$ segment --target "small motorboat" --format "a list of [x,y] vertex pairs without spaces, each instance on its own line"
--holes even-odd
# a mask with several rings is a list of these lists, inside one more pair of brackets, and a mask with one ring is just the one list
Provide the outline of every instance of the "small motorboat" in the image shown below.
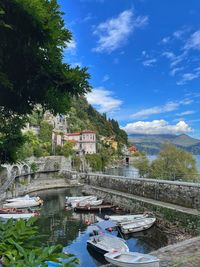
[[76,205],[80,207],[89,206],[97,206],[102,204],[103,202],[103,200],[101,199],[97,200],[85,200],[81,201]]
[[34,216],[38,216],[34,213],[9,213],[5,214],[0,214],[0,220],[16,219],[28,219]]
[[65,203],[68,205],[69,205],[74,208],[81,202],[85,202],[89,203],[91,201],[96,201],[97,199],[97,197],[95,196],[89,196],[85,197],[80,197],[75,199],[69,200]]
[[104,254],[108,252],[116,251],[123,252],[128,252],[129,250],[129,249],[124,240],[115,236],[107,234],[101,234],[97,235],[93,235],[88,241],[87,239],[87,245],[92,248],[96,251],[102,254]]
[[6,200],[6,202],[14,202],[18,201],[31,200],[39,201],[40,199],[40,197],[30,197],[27,193],[27,195],[20,197],[9,199]]
[[88,196],[81,196],[67,197],[66,195],[66,203],[69,204],[74,201],[80,201],[92,198],[92,199],[96,200],[98,198],[96,196],[90,195]]
[[125,222],[118,224],[121,229],[121,232],[125,234],[137,232],[142,231],[148,229],[155,223],[156,219],[157,218],[144,218],[146,219],[136,220],[133,222]]
[[109,210],[115,207],[114,205],[108,204],[102,204],[104,205],[93,206],[89,205],[83,206],[78,206],[78,205],[75,207],[74,208],[75,211],[86,211],[93,212],[91,211],[101,212],[103,210]]
[[135,252],[109,252],[111,253],[106,253],[104,256],[107,261],[112,264],[116,266],[125,267],[159,267],[159,259],[156,257],[148,254],[144,254]]
[[29,210],[21,210],[13,208],[0,208],[0,218],[1,220],[14,219],[28,219],[34,216],[38,216],[39,214],[38,212]]
[[26,208],[38,206],[43,204],[43,201],[41,200],[35,201],[37,200],[24,200],[22,201],[17,201],[3,204],[3,208]]
[[148,217],[148,214],[137,214],[133,215],[135,214],[131,215],[133,214],[130,214],[126,215],[107,215],[106,214],[105,219],[109,219],[116,223],[120,223],[124,222],[133,221],[140,219],[143,219]]

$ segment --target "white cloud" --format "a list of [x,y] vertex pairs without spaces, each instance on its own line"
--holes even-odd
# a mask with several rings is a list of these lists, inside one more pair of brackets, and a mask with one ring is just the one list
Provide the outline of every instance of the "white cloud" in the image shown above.
[[188,50],[191,49],[200,50],[200,30],[199,30],[195,32],[190,36],[190,37],[188,41],[186,43],[184,47],[184,49]]
[[77,54],[76,53],[77,46],[77,42],[73,39],[69,42],[66,42],[66,45],[65,52],[69,53],[73,55]]
[[182,38],[185,33],[185,31],[183,30],[178,30],[174,32],[173,35],[176,39],[182,39]]
[[170,72],[170,75],[173,76],[174,76],[179,72],[184,69],[182,68],[184,67],[175,67],[177,68],[173,68]]
[[146,67],[151,67],[155,65],[153,64],[157,62],[157,59],[153,58],[155,59],[148,59],[142,62],[142,64]]
[[172,134],[189,133],[193,131],[191,127],[189,127],[189,125],[183,121],[179,121],[177,124],[173,125],[169,124],[167,121],[163,120],[155,120],[147,122],[141,121],[140,121],[132,123],[129,123],[124,127],[121,128],[126,131],[129,134],[134,134],[138,133],[143,134]]
[[105,52],[110,53],[122,46],[127,40],[130,35],[133,31],[134,29],[143,27],[144,26],[148,23],[148,17],[146,16],[141,16],[135,17],[132,10],[126,10],[121,13],[116,18],[112,18],[106,21],[99,24],[93,32],[94,35],[98,36],[97,46],[93,50],[97,52]]
[[109,80],[110,78],[111,77],[107,74],[105,75],[104,76],[102,80],[102,82],[105,82]]
[[195,72],[197,73],[187,73],[183,74],[181,78],[177,83],[177,85],[183,85],[187,83],[189,81],[191,81],[200,77],[200,71]]
[[178,101],[170,101],[165,104],[166,105],[159,106],[155,106],[150,108],[144,109],[141,110],[131,115],[130,117],[134,119],[143,119],[147,118],[152,115],[165,113],[170,112],[171,112],[178,109],[181,106],[188,105],[192,103],[193,101],[192,99],[186,98],[185,99]]
[[171,38],[168,36],[169,37],[165,37],[160,41],[164,44],[169,43],[169,42]]
[[99,88],[94,88],[91,92],[86,95],[86,97],[88,101],[91,105],[97,106],[98,111],[102,113],[105,112],[111,112],[117,110],[121,106],[122,102],[121,100],[117,99],[112,96],[113,94],[112,92],[107,90],[103,87],[97,87]]
[[78,67],[76,66],[82,67],[82,63],[80,62],[73,62],[69,64],[73,67]]
[[178,116],[182,116],[191,115],[195,113],[197,113],[193,110],[187,110],[189,111],[185,111],[180,113],[175,114]]
[[149,117],[151,115],[159,114],[173,111],[177,109],[179,107],[180,103],[178,102],[167,102],[165,105],[161,106],[155,106],[150,108],[144,109],[141,110],[131,115],[131,119],[132,118],[136,119],[143,118],[143,119]]
[[181,54],[177,56],[172,52],[171,51],[167,51],[163,53],[162,52],[162,56],[164,56],[171,61],[170,67],[172,67],[172,68],[179,64],[180,63],[186,58],[187,52],[185,51]]

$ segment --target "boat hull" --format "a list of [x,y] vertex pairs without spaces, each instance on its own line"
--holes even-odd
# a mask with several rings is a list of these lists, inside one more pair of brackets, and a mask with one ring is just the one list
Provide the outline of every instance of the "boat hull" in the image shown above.
[[105,234],[101,235],[95,235],[90,238],[87,242],[88,247],[89,247],[93,249],[97,252],[101,254],[104,254],[113,251],[128,252],[129,250],[128,246],[124,243],[126,242],[120,238],[111,235]]
[[42,202],[40,201],[16,201],[18,202],[13,202],[4,204],[3,207],[4,208],[26,208],[38,206],[42,204]]
[[138,232],[146,230],[150,228],[155,223],[156,219],[155,218],[153,219],[149,222],[145,223],[145,220],[142,220],[135,223],[129,223],[120,225],[121,232],[124,234],[126,234]]
[[6,220],[11,219],[28,219],[36,215],[33,213],[22,213],[20,214],[0,214],[0,219]]
[[[130,253],[119,254],[121,253],[106,253],[104,256],[107,261],[115,266],[124,267],[159,267],[159,259],[155,257],[150,255],[132,252],[128,252]],[[148,261],[142,262],[142,256],[147,257],[149,256],[150,260]],[[138,254],[141,261],[137,262]],[[121,259],[121,255],[122,257],[124,259]],[[126,258],[127,256],[127,260]],[[135,263],[134,261],[135,259]]]

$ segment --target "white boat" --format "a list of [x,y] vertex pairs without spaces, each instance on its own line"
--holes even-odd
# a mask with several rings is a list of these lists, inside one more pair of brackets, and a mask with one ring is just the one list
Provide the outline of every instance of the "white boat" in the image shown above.
[[11,214],[7,213],[9,214],[0,214],[0,219],[6,219],[4,220],[11,219],[28,219],[34,216],[36,215],[33,213],[18,213],[20,214],[16,213],[13,214],[9,213]]
[[83,199],[77,199],[73,200],[66,205],[69,205],[74,208],[80,203],[83,202],[87,203],[85,202],[96,201],[97,199],[97,197],[95,196],[91,196]]
[[106,253],[104,256],[107,261],[115,266],[126,267],[159,267],[159,259],[156,257],[148,254],[144,254],[135,252],[109,252],[111,253]]
[[76,205],[80,207],[86,206],[90,205],[88,206],[97,206],[102,204],[103,202],[103,200],[102,199],[98,200],[87,200],[81,201]]
[[19,201],[7,203],[3,204],[3,208],[27,208],[41,205],[44,202],[41,200],[37,201],[33,200],[25,200],[23,201]]
[[106,254],[105,253],[114,251],[127,252],[129,251],[129,249],[124,240],[115,236],[107,234],[104,234],[100,235],[96,235],[92,236],[88,241],[87,239],[87,245],[92,248],[96,251],[102,254]]
[[133,215],[135,214],[131,215],[133,214],[130,214],[126,215],[106,215],[105,218],[108,219],[109,219],[116,223],[120,223],[125,222],[132,221],[140,219],[143,219],[148,217],[148,214],[137,214]]
[[9,199],[7,199],[6,202],[14,202],[18,201],[31,200],[36,200],[37,201],[41,199],[38,197],[31,197],[28,195],[24,195],[26,196]]
[[136,220],[133,222],[124,222],[120,224],[119,225],[121,229],[122,233],[126,234],[131,233],[142,231],[148,229],[155,223],[156,219],[157,218],[144,218],[146,219]]
[[66,195],[66,203],[69,204],[72,202],[76,201],[80,201],[92,198],[93,199],[94,197],[96,201],[97,197],[92,195],[88,195],[90,196],[81,196],[67,197]]

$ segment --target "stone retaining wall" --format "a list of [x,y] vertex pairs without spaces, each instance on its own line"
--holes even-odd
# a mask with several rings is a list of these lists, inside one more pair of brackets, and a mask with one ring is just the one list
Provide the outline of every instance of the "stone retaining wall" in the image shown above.
[[200,183],[190,183],[174,181],[158,180],[153,179],[135,178],[131,178],[115,176],[100,174],[96,174],[88,173],[86,174],[80,174],[85,183],[89,185],[101,187],[115,190],[135,195],[153,199],[168,203],[170,203],[190,208],[200,208]]

